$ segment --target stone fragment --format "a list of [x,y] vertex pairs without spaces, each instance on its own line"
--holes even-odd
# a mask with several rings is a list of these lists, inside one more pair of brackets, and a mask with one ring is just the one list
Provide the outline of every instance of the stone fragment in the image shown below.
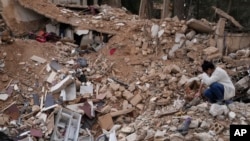
[[229,115],[229,119],[231,120],[235,119],[236,115],[236,113],[231,111],[230,111],[228,115]]
[[130,100],[134,95],[129,91],[125,90],[122,95],[125,99]]
[[111,83],[110,86],[113,91],[117,91],[119,89],[120,85],[116,83]]
[[203,54],[208,55],[215,54],[213,53],[218,53],[219,51],[219,49],[215,47],[211,46],[212,47],[209,47],[203,50]]
[[9,95],[7,94],[0,94],[0,100],[5,101],[8,99]]
[[207,130],[210,126],[210,124],[206,121],[202,121],[201,125],[200,126],[202,129]]
[[135,128],[127,126],[120,129],[122,130],[119,130],[123,133],[130,134],[134,132],[135,132]]
[[170,137],[170,141],[183,141],[184,140],[184,136],[183,136],[179,133],[174,133],[176,134],[171,134]]
[[218,116],[223,114],[226,115],[229,111],[229,110],[226,105],[212,104],[210,108],[209,113],[213,116]]
[[193,30],[192,30],[186,34],[186,38],[189,40],[192,40],[196,34],[197,33]]
[[191,19],[188,21],[187,22],[188,27],[193,29],[199,32],[208,33],[213,32],[213,28],[210,26],[206,24],[199,20],[193,19]]
[[208,133],[204,132],[202,133],[194,133],[194,136],[200,141],[213,141],[213,136]]

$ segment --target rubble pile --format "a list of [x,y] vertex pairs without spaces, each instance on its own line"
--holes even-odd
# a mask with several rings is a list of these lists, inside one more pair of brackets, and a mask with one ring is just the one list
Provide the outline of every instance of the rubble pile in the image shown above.
[[[3,51],[12,45],[2,45],[0,53],[5,55],[0,63],[2,89],[0,95],[1,108],[0,129],[6,134],[19,140],[81,140],[85,141],[103,140],[122,141],[153,140],[157,141],[170,140],[199,140],[203,141],[224,140],[229,140],[229,124],[249,124],[250,112],[248,108],[249,104],[242,102],[243,98],[249,98],[250,56],[249,46],[226,54],[222,53],[215,32],[220,26],[215,23],[211,23],[205,20],[198,20],[192,19],[188,21],[180,20],[176,17],[162,20],[141,20],[123,13],[124,11],[110,8],[95,16],[85,15],[85,19],[80,19],[80,15],[73,13],[69,10],[63,10],[53,5],[37,1],[41,5],[37,5],[28,0],[18,0],[22,5],[31,8],[39,13],[48,17],[59,12],[70,15],[66,17],[59,15],[57,20],[67,22],[80,28],[83,23],[89,22],[85,28],[111,34],[114,30],[115,35],[105,44],[95,51],[88,54],[79,52],[76,44],[62,40],[55,43],[40,44],[31,40],[22,40],[16,39],[15,46],[30,45],[48,52],[37,54],[28,54],[22,61],[17,58],[17,63],[22,66],[19,73],[15,76],[9,73],[9,66],[3,64],[12,63],[13,59],[9,59],[7,54]],[[198,74],[202,73],[200,66],[204,59],[213,61],[217,65],[228,71],[237,89],[237,96],[234,102],[228,105],[210,104],[203,99],[193,97],[199,86]],[[52,11],[44,11],[39,8],[49,6]],[[15,52],[17,56],[26,56],[21,54]],[[20,68],[16,66],[15,71]]]

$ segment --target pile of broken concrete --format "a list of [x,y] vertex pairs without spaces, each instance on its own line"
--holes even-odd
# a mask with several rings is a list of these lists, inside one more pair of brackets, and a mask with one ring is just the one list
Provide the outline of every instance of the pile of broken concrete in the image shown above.
[[[122,141],[153,140],[157,141],[170,140],[199,140],[203,141],[224,140],[229,140],[229,124],[249,124],[250,116],[249,104],[241,101],[250,97],[249,70],[250,55],[249,46],[236,50],[230,51],[226,56],[220,49],[220,37],[215,37],[217,29],[221,28],[220,24],[210,23],[205,20],[198,20],[182,21],[175,17],[162,20],[148,21],[144,24],[139,23],[130,29],[128,35],[116,35],[101,49],[116,50],[113,55],[104,53],[100,49],[99,55],[94,56],[88,55],[80,55],[70,43],[58,42],[52,45],[58,49],[58,56],[50,61],[35,55],[30,58],[34,65],[46,65],[41,71],[46,76],[41,80],[34,78],[34,86],[24,86],[17,81],[11,81],[0,96],[3,101],[19,95],[25,97],[22,103],[15,101],[5,107],[1,107],[1,116],[0,121],[1,131],[22,141],[31,140],[81,140],[85,141],[103,140]],[[199,78],[195,77],[201,72],[199,67],[204,59],[211,60],[217,65],[227,70],[237,89],[237,96],[234,102],[228,105],[210,104],[202,99],[194,101],[187,98],[196,92],[197,88],[195,83],[199,83]],[[124,71],[115,66],[121,62],[127,66],[133,68],[133,76],[129,79],[115,74]],[[129,47],[130,52],[126,58],[120,57],[115,53]],[[187,126],[186,122],[188,118],[190,122],[183,133],[183,125]],[[134,57],[139,60],[135,62],[130,57]],[[3,70],[5,65],[0,65]]]

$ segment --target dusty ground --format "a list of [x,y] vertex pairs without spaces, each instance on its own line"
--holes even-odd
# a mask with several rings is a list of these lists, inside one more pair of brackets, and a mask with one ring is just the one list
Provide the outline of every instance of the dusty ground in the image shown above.
[[[2,45],[0,46],[0,50],[1,58],[4,57],[3,54],[7,55],[4,60],[5,60],[5,65],[4,72],[0,72],[0,88],[2,92],[8,85],[11,80],[15,81],[19,81],[22,85],[20,85],[28,88],[28,86],[32,87],[34,84],[36,76],[34,75],[38,75],[41,74],[39,78],[42,78],[42,69],[44,69],[45,64],[37,64],[31,60],[30,59],[33,55],[37,55],[38,56],[46,59],[49,60],[54,57],[56,53],[54,45],[49,43],[40,43],[36,41],[32,40],[26,40],[16,39],[16,40],[13,44],[9,45]],[[19,96],[14,94],[8,100],[4,102],[0,100],[0,109],[12,102],[15,99],[12,99]],[[8,81],[3,82],[1,78],[8,76]],[[42,83],[41,79],[39,79],[39,84],[40,83]]]

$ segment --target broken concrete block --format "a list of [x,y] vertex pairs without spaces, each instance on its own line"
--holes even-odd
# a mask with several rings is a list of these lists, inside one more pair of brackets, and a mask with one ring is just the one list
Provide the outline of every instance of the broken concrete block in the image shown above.
[[172,48],[171,49],[168,54],[170,58],[172,58],[176,55],[173,53],[176,53],[174,52],[180,48],[182,48],[185,43],[185,40],[182,39],[179,44],[174,44]]
[[72,84],[68,85],[65,89],[61,90],[61,92],[60,96],[62,97],[63,101],[70,101],[76,99],[76,84],[74,83],[70,83]]
[[209,113],[213,116],[215,116],[224,115],[222,114],[226,115],[229,111],[229,110],[226,105],[224,105],[212,104],[210,108]]
[[189,40],[192,40],[196,34],[197,33],[193,30],[192,30],[186,34],[186,38]]
[[52,71],[46,81],[49,83],[52,83],[54,80],[57,74],[56,72]]
[[111,83],[110,86],[113,91],[117,91],[119,89],[120,85],[120,84],[115,83]]
[[183,41],[185,39],[185,35],[181,33],[176,33],[175,36],[175,43],[180,43],[182,39]]
[[130,134],[134,132],[135,132],[135,128],[127,126],[126,127],[122,127],[120,131],[123,133]]
[[125,90],[122,95],[122,96],[128,100],[130,100],[134,95],[129,91]]
[[65,78],[54,86],[53,85],[50,89],[50,91],[52,94],[60,92],[61,90],[65,88],[74,81],[74,78],[72,76],[68,76]]
[[236,113],[232,111],[230,111],[228,115],[230,120],[231,120],[235,119],[236,115]]
[[39,57],[35,55],[33,55],[30,59],[37,62],[42,64],[46,62],[46,59]]
[[93,85],[91,84],[92,85],[80,86],[80,94],[83,95],[88,94],[92,96],[93,94],[94,89],[93,91]]
[[210,60],[210,61],[215,59],[219,59],[223,56],[222,55],[219,51],[218,53],[208,55],[206,58],[206,60]]
[[195,19],[191,19],[188,21],[187,22],[188,27],[193,29],[199,32],[208,33],[209,33],[213,32],[213,28],[210,26],[206,24],[205,24],[201,21]]
[[235,85],[238,89],[247,89],[249,87],[249,83],[248,83],[250,80],[249,76],[246,76],[244,77],[238,81]]
[[9,95],[7,94],[0,94],[0,100],[5,101],[8,99]]
[[198,141],[213,141],[214,137],[208,133],[207,132],[204,132],[200,133],[194,133],[194,136],[198,139],[200,140]]
[[158,33],[158,38],[159,38],[164,34],[165,30],[163,29],[161,29]]
[[160,26],[156,24],[153,24],[151,28],[151,37],[154,38],[156,37],[160,29]]
[[131,133],[133,134],[128,135],[126,138],[127,141],[135,141],[137,138],[137,134],[135,133]]
[[203,54],[208,55],[214,54],[219,52],[219,49],[215,47],[209,47],[203,50]]
[[187,76],[183,75],[182,76],[179,82],[178,81],[178,86],[181,87],[185,84],[186,84],[187,81],[188,83],[189,78]]
[[114,123],[113,122],[112,116],[110,114],[106,114],[106,115],[98,117],[98,121],[100,126],[101,126],[102,129],[109,130],[113,127]]
[[134,96],[130,101],[131,104],[135,106],[142,101],[142,98],[140,94],[138,94]]

